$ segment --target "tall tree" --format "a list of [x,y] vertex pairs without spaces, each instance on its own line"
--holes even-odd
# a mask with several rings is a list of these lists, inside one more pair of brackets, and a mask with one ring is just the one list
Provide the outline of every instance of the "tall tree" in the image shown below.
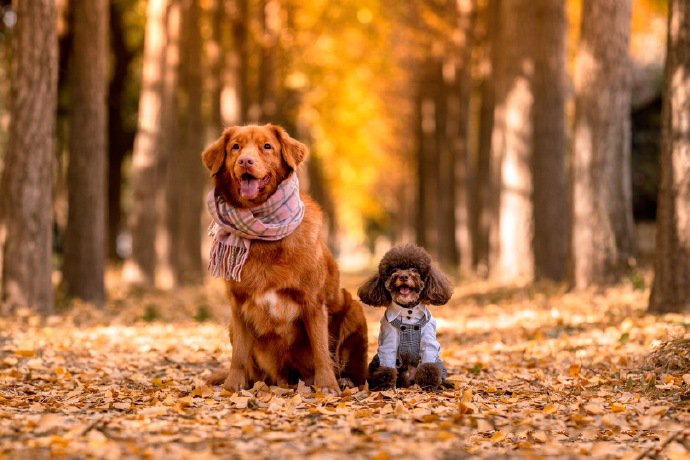
[[480,110],[476,159],[474,163],[475,183],[483,185],[473,187],[472,194],[474,204],[471,215],[471,224],[473,239],[473,265],[480,275],[486,275],[488,271],[490,252],[491,231],[498,228],[491,223],[498,220],[498,196],[499,192],[498,179],[499,175],[495,173],[491,146],[493,127],[495,88],[494,76],[498,50],[497,46],[498,32],[500,30],[498,0],[488,0],[483,8],[478,9],[474,23],[475,49],[478,49],[479,67],[481,74],[479,85]]
[[655,274],[649,308],[652,312],[690,312],[690,160],[690,124],[687,117],[690,112],[690,4],[683,0],[670,0],[669,12],[666,69],[663,92],[661,166],[661,178],[657,224],[657,247],[655,257]]
[[437,125],[437,102],[440,96],[444,94],[442,87],[439,83],[439,63],[433,57],[427,57],[423,64],[416,83],[415,112],[417,155],[417,177],[418,181],[416,231],[417,243],[426,248],[434,257],[438,257],[438,189],[437,185],[438,173]]
[[68,179],[68,220],[65,238],[63,277],[69,295],[101,306],[105,301],[104,275],[106,254],[107,138],[107,90],[109,57],[108,34],[109,12],[107,0],[74,0],[72,5],[74,17],[74,37],[71,61],[71,92]]
[[151,285],[155,280],[157,256],[156,249],[156,238],[158,211],[156,204],[159,189],[162,181],[160,164],[164,154],[162,121],[163,113],[165,52],[166,40],[166,14],[167,0],[149,0],[147,8],[147,18],[145,34],[144,55],[141,93],[139,103],[138,130],[135,138],[132,162],[132,177],[133,199],[130,217],[130,226],[132,237],[132,253],[125,266],[124,275],[127,282],[133,285]]
[[585,0],[583,4],[580,42],[576,59],[575,88],[576,92],[572,166],[572,244],[573,284],[578,288],[615,281],[626,267],[634,248],[630,167],[630,103],[631,93],[630,62],[628,50],[631,24],[632,0]]
[[203,80],[202,75],[200,23],[200,8],[198,0],[183,0],[182,5],[180,48],[179,87],[177,103],[178,131],[179,135],[177,145],[170,151],[171,155],[168,165],[168,220],[170,235],[170,261],[175,284],[182,285],[199,282],[203,275],[201,260],[201,230],[202,192],[204,181],[204,175],[198,157],[204,146],[202,110],[201,105]]
[[11,95],[9,136],[0,186],[0,240],[3,244],[2,264],[2,299],[10,304],[30,306],[45,314],[54,312],[54,299],[52,285],[52,176],[57,99],[57,76],[58,62],[56,22],[56,8],[54,0],[17,1],[17,18]]
[[454,89],[449,100],[448,127],[450,145],[455,146],[454,153],[456,157],[454,174],[456,183],[455,210],[455,219],[453,231],[458,253],[460,272],[465,273],[472,271],[474,264],[474,242],[472,216],[476,213],[474,209],[475,203],[471,196],[474,186],[475,174],[469,148],[469,136],[470,102],[472,86],[471,68],[473,23],[475,15],[475,0],[463,0],[457,2],[457,28],[453,42],[456,56],[452,63],[452,80]]
[[531,0],[517,0],[509,2],[499,2],[499,34],[497,41],[495,69],[495,109],[492,142],[492,160],[495,169],[496,181],[499,185],[498,196],[498,218],[494,224],[490,266],[491,276],[504,281],[510,281],[521,278],[530,279],[534,276],[534,261],[532,243],[534,235],[532,193],[532,178],[531,165],[533,138],[533,120],[535,63],[533,58],[536,36],[533,29],[535,24],[535,3]]
[[135,133],[126,121],[127,108],[125,103],[128,78],[130,74],[130,65],[135,56],[134,51],[128,47],[125,32],[125,27],[123,13],[124,6],[119,2],[110,1],[110,41],[113,54],[113,68],[108,91],[108,220],[108,257],[115,260],[120,257],[117,251],[117,240],[121,229],[122,213],[121,205],[122,191],[122,165],[126,155],[132,149]]
[[534,101],[532,121],[533,129],[532,143],[533,161],[534,245],[535,277],[559,281],[565,278],[569,240],[568,207],[568,195],[565,160],[567,151],[566,128],[566,31],[567,23],[565,2],[549,0],[535,0],[534,34],[536,41],[534,51]]

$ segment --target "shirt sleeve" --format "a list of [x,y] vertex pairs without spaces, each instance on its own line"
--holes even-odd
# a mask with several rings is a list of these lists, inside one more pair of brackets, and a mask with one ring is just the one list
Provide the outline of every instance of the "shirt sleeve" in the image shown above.
[[433,363],[437,362],[440,352],[440,345],[436,338],[436,320],[432,317],[429,322],[422,328],[422,332],[420,345],[421,363]]
[[397,351],[399,340],[398,330],[386,319],[385,314],[381,321],[381,325],[378,340],[378,354],[381,367],[395,368],[396,366]]

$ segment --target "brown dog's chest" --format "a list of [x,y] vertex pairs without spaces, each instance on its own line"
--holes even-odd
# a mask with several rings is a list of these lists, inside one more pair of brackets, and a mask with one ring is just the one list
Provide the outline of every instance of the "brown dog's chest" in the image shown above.
[[248,298],[238,306],[240,315],[251,333],[257,339],[279,338],[288,344],[294,343],[301,316],[301,306],[288,296],[277,290],[270,289],[256,294]]

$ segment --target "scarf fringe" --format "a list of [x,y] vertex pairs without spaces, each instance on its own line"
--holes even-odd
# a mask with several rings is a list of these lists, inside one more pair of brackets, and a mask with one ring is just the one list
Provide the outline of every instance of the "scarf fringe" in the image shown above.
[[209,260],[208,269],[214,277],[221,277],[227,280],[241,281],[241,271],[246,260],[248,253],[247,248],[229,245],[217,240],[212,244]]

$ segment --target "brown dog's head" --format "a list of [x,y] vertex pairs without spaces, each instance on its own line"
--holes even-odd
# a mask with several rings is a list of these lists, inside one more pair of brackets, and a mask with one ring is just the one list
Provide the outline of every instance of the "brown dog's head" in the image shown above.
[[216,187],[226,201],[236,207],[249,208],[262,204],[275,192],[279,184],[290,175],[307,156],[308,150],[305,145],[290,137],[282,127],[270,124],[262,126],[235,126],[226,129],[221,137],[217,140],[202,153],[202,159],[205,165],[210,171]]
[[395,301],[398,305],[411,307],[419,303],[437,305],[442,305],[448,302],[453,292],[453,287],[445,275],[431,262],[431,258],[425,250],[415,245],[397,245],[386,253],[379,264],[378,274],[374,275],[359,288],[358,293],[360,299],[363,303],[373,306],[387,306],[391,301]]

